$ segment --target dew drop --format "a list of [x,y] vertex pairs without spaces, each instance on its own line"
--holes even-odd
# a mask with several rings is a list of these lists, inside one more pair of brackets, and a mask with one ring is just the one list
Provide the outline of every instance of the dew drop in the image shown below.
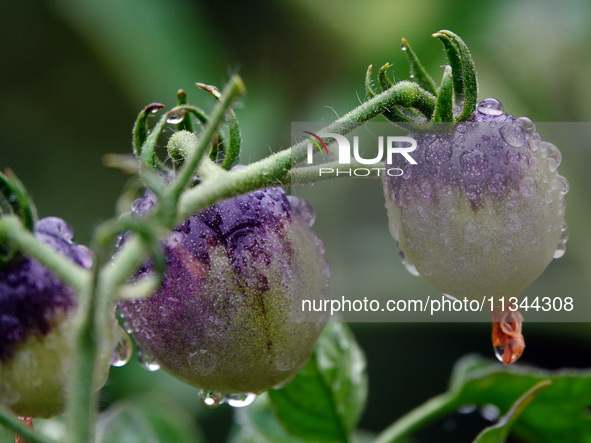
[[480,412],[481,416],[487,420],[492,422],[497,420],[500,414],[500,409],[496,406],[491,404],[487,404],[480,408]]
[[154,202],[149,199],[145,198],[140,198],[135,200],[134,200],[131,206],[132,213],[133,212],[141,215],[145,215],[154,205]]
[[315,212],[312,206],[305,200],[295,196],[287,196],[290,203],[292,212],[299,215],[307,225],[311,227],[314,223],[316,218]]
[[458,413],[463,414],[468,414],[473,413],[476,409],[476,405],[472,404],[471,404],[460,407],[458,410]]
[[563,196],[567,194],[570,188],[570,186],[568,181],[564,176],[560,176],[559,174],[559,181],[560,187],[559,185],[560,193]]
[[492,177],[489,187],[490,191],[493,193],[502,193],[506,188],[505,182],[504,175],[500,173],[495,173]]
[[439,146],[437,145],[429,145],[425,150],[425,161],[430,164],[435,165],[440,165],[450,160],[452,156],[452,147],[448,145]]
[[560,241],[555,252],[554,253],[553,258],[556,259],[560,258],[565,255],[566,250],[566,246],[565,242]]
[[516,123],[520,124],[521,126],[526,132],[530,133],[534,133],[534,132],[536,128],[535,123],[529,118],[524,116],[516,119]]
[[518,164],[521,158],[521,154],[517,151],[513,149],[509,149],[506,154],[506,159],[505,164],[509,165],[513,165]]
[[477,107],[477,111],[485,115],[497,116],[503,114],[503,107],[501,103],[497,100],[493,98],[486,98],[479,103]]
[[456,131],[463,134],[467,133],[470,129],[467,123],[460,123],[462,124],[458,124],[456,128]]
[[152,372],[156,371],[160,369],[160,365],[157,362],[155,358],[146,353],[142,350],[138,348],[138,357],[140,361],[141,366],[145,369],[151,372]]
[[415,265],[405,259],[404,261],[403,259],[403,264],[404,264],[407,270],[411,275],[416,276],[420,276],[420,275]]
[[92,268],[94,261],[94,255],[91,250],[87,247],[83,245],[77,245],[75,249],[76,257],[79,264],[83,267],[87,269]]
[[500,133],[502,138],[510,145],[514,147],[520,147],[524,145],[526,140],[524,132],[522,126],[514,123],[510,123],[500,128]]
[[203,406],[209,409],[214,409],[220,406],[225,400],[224,395],[220,393],[211,391],[206,392],[200,389],[199,394],[200,400]]
[[564,223],[561,229],[561,233],[560,240],[561,242],[565,243],[567,242],[569,237],[568,226],[566,223]]
[[119,339],[114,349],[111,360],[111,366],[117,367],[121,367],[128,363],[133,353],[133,347],[131,339],[129,336],[122,328],[118,327]]
[[487,170],[488,166],[488,158],[484,153],[477,149],[471,149],[463,152],[460,156],[460,163],[462,167],[464,173],[471,175],[479,175],[483,173]]
[[539,146],[548,163],[549,167],[552,172],[557,169],[561,162],[561,154],[559,150],[556,146],[551,143],[545,142],[540,142]]
[[401,46],[401,50],[404,51],[408,50],[407,49],[405,45],[403,43]]
[[57,236],[69,241],[73,240],[74,236],[74,232],[72,227],[65,221],[60,218],[56,217],[47,217],[37,221],[35,227],[36,231],[37,231]]
[[257,395],[253,393],[248,393],[244,394],[228,394],[224,397],[224,401],[230,406],[235,408],[239,408],[248,406],[253,403],[257,399]]
[[495,346],[494,349],[495,356],[501,363],[505,362],[503,360],[504,350],[504,346]]
[[519,188],[522,195],[526,197],[531,197],[534,195],[535,189],[535,183],[533,178],[531,177],[525,177],[521,183]]
[[471,202],[478,202],[482,197],[482,191],[479,185],[475,183],[472,183],[466,186],[466,194],[468,198]]
[[181,123],[184,119],[186,115],[186,110],[180,110],[176,111],[169,114],[167,119],[167,123],[172,125]]

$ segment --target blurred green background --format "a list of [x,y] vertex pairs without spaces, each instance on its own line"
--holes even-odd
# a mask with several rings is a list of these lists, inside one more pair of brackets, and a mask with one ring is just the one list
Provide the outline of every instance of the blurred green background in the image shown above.
[[[256,160],[275,150],[289,146],[291,121],[330,121],[355,107],[363,95],[363,78],[368,64],[393,63],[396,79],[409,77],[400,39],[406,37],[434,77],[439,80],[445,60],[440,43],[429,36],[440,29],[450,29],[462,36],[472,51],[480,79],[480,97],[496,96],[510,113],[548,122],[591,122],[591,2],[578,1],[511,1],[479,2],[420,0],[408,2],[386,0],[350,1],[324,0],[247,1],[133,0],[32,0],[0,2],[2,68],[0,72],[0,167],[11,167],[32,192],[41,216],[55,215],[67,219],[75,228],[79,242],[88,242],[94,227],[114,214],[114,205],[127,177],[101,165],[104,153],[130,153],[132,125],[139,109],[155,100],[173,106],[178,88],[187,89],[191,103],[208,108],[213,100],[193,86],[196,81],[222,86],[230,73],[239,72],[249,89],[237,110],[243,133],[243,163]],[[474,352],[491,357],[489,324],[355,324],[351,325],[368,357],[370,381],[369,404],[360,426],[377,432],[407,411],[445,389],[452,365],[461,355]],[[334,296],[395,298],[397,290],[419,295],[438,292],[404,270],[388,232],[379,181],[323,183],[297,191],[313,201],[318,215],[316,228],[327,247]],[[557,294],[587,297],[591,286],[591,202],[590,144],[549,134],[549,139],[561,149],[564,159],[560,171],[572,183],[566,206],[570,237],[565,257],[554,262],[526,294]],[[144,372],[135,362],[114,370],[102,397],[103,408],[123,397],[178,421],[178,429],[201,427],[209,441],[223,441],[232,423],[230,408],[207,411],[198,404],[197,391],[160,372]],[[548,368],[591,367],[591,327],[587,323],[524,325],[527,346],[522,362]],[[469,441],[488,422],[476,414],[448,418],[425,430],[421,441]]]

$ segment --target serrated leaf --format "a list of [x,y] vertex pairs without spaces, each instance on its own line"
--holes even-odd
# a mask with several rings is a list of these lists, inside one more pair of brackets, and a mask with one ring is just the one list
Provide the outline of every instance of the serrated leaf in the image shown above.
[[501,417],[495,425],[486,428],[478,435],[474,441],[474,443],[504,443],[508,436],[512,426],[526,408],[536,396],[541,391],[552,383],[548,380],[544,380],[534,386],[515,401],[509,411]]
[[271,402],[279,419],[290,433],[305,440],[318,441],[348,442],[352,434],[364,409],[367,395],[367,379],[365,358],[347,325],[336,323],[329,323],[320,337],[308,364],[301,370],[286,388],[269,391]]

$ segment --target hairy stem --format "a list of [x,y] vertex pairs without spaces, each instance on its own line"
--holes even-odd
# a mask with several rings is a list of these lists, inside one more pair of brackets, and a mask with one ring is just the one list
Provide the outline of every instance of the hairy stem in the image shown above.
[[94,381],[97,364],[97,358],[100,340],[104,331],[104,325],[97,325],[96,318],[96,310],[97,300],[95,287],[96,275],[94,275],[93,288],[88,299],[87,303],[81,303],[79,314],[83,320],[76,332],[76,352],[74,356],[74,363],[67,404],[68,424],[67,443],[88,442],[94,442],[94,423],[96,416],[96,401],[94,393]]

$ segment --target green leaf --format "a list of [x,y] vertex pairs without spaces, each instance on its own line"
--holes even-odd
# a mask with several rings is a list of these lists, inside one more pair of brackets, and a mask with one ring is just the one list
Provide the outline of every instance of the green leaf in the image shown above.
[[182,443],[186,442],[199,443],[205,441],[199,430],[195,427],[192,417],[174,404],[169,404],[164,398],[152,399],[146,397],[136,404],[128,401],[118,402],[100,415],[97,425],[97,434],[96,439],[97,443]]
[[432,36],[440,39],[446,52],[452,71],[454,85],[454,89],[457,104],[462,103],[463,107],[462,113],[457,117],[456,121],[464,121],[469,118],[476,108],[478,91],[477,76],[475,66],[470,52],[468,48],[461,38],[454,33],[448,30],[442,30]]
[[474,441],[474,443],[504,443],[508,436],[512,426],[526,408],[536,396],[539,392],[548,387],[552,383],[548,380],[544,380],[531,388],[527,392],[517,399],[508,412],[500,418],[496,424],[485,429],[478,435]]
[[451,67],[446,64],[437,99],[437,102],[432,122],[453,122],[453,88]]
[[[0,172],[0,219],[4,216],[13,215],[19,217],[22,223],[29,231],[33,232],[37,217],[37,210],[31,198],[23,184],[10,169],[6,169],[5,173]],[[14,258],[18,255],[19,251],[5,244],[0,244],[0,266],[10,262]]]
[[344,442],[350,441],[353,432],[364,409],[367,395],[367,379],[365,358],[347,325],[336,323],[329,323],[320,337],[308,364],[301,370],[286,388],[269,391],[270,399],[279,419],[290,433],[306,440],[321,441]]
[[431,94],[436,95],[437,88],[433,80],[425,70],[416,54],[412,49],[407,40],[403,38],[402,41],[402,50],[406,52],[410,67],[411,78],[424,89]]
[[[220,143],[225,147],[223,149],[225,157],[222,163],[222,168],[228,170],[239,161],[241,146],[241,134],[238,121],[235,113],[232,108],[229,108],[226,118],[229,126],[229,147],[226,148],[223,139]],[[197,82],[196,86],[212,95],[217,100],[221,99],[221,94],[218,88],[212,86]],[[217,161],[218,153],[213,150],[210,157],[213,162]]]
[[134,125],[133,132],[133,151],[135,155],[139,158],[141,155],[141,149],[144,143],[146,142],[149,132],[147,124],[147,121],[150,115],[165,107],[163,104],[157,103],[152,103],[144,108],[139,114]]
[[119,443],[123,441],[127,443],[158,443],[159,441],[155,431],[145,416],[134,406],[130,403],[120,402],[100,415],[97,425],[97,435],[96,439],[97,443]]
[[433,34],[432,36],[440,40],[445,50],[449,65],[450,65],[452,70],[453,86],[456,102],[459,103],[463,101],[464,93],[463,71],[460,52],[455,42],[446,34],[440,31],[440,32]]
[[33,231],[35,223],[37,219],[37,210],[28,192],[23,184],[11,170],[7,169],[4,173],[0,172],[0,218],[6,212],[7,215],[13,214],[19,217],[24,225],[28,230]]
[[[471,356],[459,360],[454,369],[448,391],[433,398],[411,411],[387,428],[376,438],[376,442],[382,443],[400,441],[433,420],[440,418],[464,406],[473,405],[481,406],[493,404],[506,414],[514,405],[516,398],[522,397],[521,403],[531,394],[534,387],[539,388],[541,383],[552,383],[541,392],[537,392],[535,400],[524,410],[519,410],[520,415],[519,420],[508,424],[512,426],[511,431],[526,441],[541,443],[561,441],[591,442],[591,416],[589,412],[591,405],[591,371],[562,370],[553,372],[521,365],[507,367],[493,361]],[[515,415],[515,410],[508,415]]]
[[391,64],[387,63],[380,68],[378,75],[378,78],[381,86],[384,91],[388,89],[393,86],[393,82],[389,79],[387,75],[387,71]]
[[591,404],[591,371],[562,370],[553,372],[524,366],[503,367],[497,363],[474,357],[466,357],[458,362],[452,378],[451,391],[455,393],[457,407],[472,404],[480,405],[494,404],[502,411],[509,411],[515,398],[547,379],[553,383],[537,395],[536,400],[523,411],[520,418],[513,426],[513,431],[528,441],[545,442],[563,441],[568,436],[568,441],[591,442],[591,416],[588,411]]
[[365,79],[365,99],[368,100],[374,97],[375,97],[376,93],[373,88],[372,71],[373,68],[371,64],[370,64],[367,69]]
[[207,441],[203,435],[193,415],[182,405],[172,399],[163,398],[161,395],[151,393],[134,400],[134,404],[143,414],[150,423],[152,428],[156,434],[159,442],[166,443],[203,443]]
[[229,443],[300,443],[305,441],[290,434],[278,419],[272,406],[268,394],[265,393],[259,396],[253,404],[244,408],[235,409],[235,425],[230,434]]

